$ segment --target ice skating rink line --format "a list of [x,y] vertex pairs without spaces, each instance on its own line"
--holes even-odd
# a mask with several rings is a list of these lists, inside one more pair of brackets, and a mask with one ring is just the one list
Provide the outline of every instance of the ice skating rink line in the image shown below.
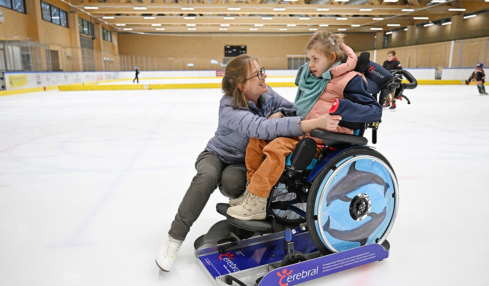
[[[220,82],[180,83],[163,83],[133,84],[130,79],[118,80],[116,81],[128,81],[132,83],[125,84],[119,84],[112,80],[110,84],[91,84],[81,85],[79,84],[63,85],[58,86],[60,91],[72,91],[95,90],[138,90],[177,89],[194,89],[217,88],[221,88],[221,78],[214,78]],[[290,77],[290,79],[286,79],[285,77],[280,77],[272,81],[270,76],[267,84],[272,87],[295,87],[294,81],[294,77]],[[458,85],[465,84],[462,80],[418,80],[418,85]],[[161,78],[159,79],[145,79],[143,80],[153,82],[156,80],[170,81],[183,78]],[[402,81],[406,83],[408,81]]]

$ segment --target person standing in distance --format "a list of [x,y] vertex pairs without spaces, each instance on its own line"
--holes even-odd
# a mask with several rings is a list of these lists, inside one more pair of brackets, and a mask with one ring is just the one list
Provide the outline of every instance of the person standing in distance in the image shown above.
[[137,65],[135,68],[135,77],[133,81],[133,84],[136,79],[138,84],[139,82],[139,77],[138,79],[139,71]]
[[[389,71],[402,69],[402,67],[400,63],[396,57],[394,56],[396,55],[395,51],[389,51],[387,55],[387,60],[383,62],[383,67]],[[395,109],[396,107],[396,99],[399,95],[400,91],[398,88],[393,95],[389,95],[388,101],[384,107],[391,107],[388,109]]]

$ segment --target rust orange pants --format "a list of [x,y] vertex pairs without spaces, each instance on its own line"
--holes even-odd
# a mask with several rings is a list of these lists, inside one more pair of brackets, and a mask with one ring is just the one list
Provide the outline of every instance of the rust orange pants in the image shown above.
[[[251,138],[247,147],[246,152],[247,181],[249,182],[247,189],[253,194],[266,199],[269,195],[273,186],[277,183],[285,168],[286,157],[292,153],[300,140],[295,138],[279,137],[271,141]],[[323,147],[318,147],[316,154],[316,158],[322,151]]]

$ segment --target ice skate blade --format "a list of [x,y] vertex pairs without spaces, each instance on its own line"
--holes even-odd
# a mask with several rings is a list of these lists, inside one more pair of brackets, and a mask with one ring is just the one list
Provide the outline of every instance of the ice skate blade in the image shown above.
[[159,279],[162,279],[164,274],[170,271],[166,271],[161,268],[158,264],[157,262],[155,263],[157,264],[159,271]]
[[161,269],[159,269],[159,278],[160,280],[163,279],[164,274],[167,273],[168,273],[168,272]]

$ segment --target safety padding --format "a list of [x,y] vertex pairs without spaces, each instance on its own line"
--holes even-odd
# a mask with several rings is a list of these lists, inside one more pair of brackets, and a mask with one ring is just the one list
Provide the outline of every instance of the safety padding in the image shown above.
[[[129,84],[111,85],[87,84],[83,85],[79,84],[63,85],[58,86],[59,91],[80,91],[103,90],[142,90],[149,89],[147,90],[172,89],[193,89],[216,88],[221,88],[221,83],[196,83],[194,84],[186,83],[184,84]],[[418,80],[418,85],[456,85],[465,84],[462,80]],[[296,87],[293,82],[267,82],[268,85],[272,87]],[[0,95],[6,95],[30,92],[37,91],[41,91],[41,89],[37,90],[20,89],[13,93],[7,93],[3,94],[0,91]],[[55,85],[49,89],[56,89]],[[403,80],[403,83],[408,83],[407,81]]]
[[103,90],[140,90],[144,89],[144,85],[142,84],[138,84],[116,85],[82,85],[72,84],[70,85],[61,85],[58,87],[60,91],[82,91]]
[[322,130],[316,129],[311,132],[311,136],[318,138],[323,140],[324,144],[330,146],[335,144],[350,143],[360,145],[366,145],[369,141],[364,137],[353,135],[337,133],[324,130]]
[[294,170],[302,171],[306,169],[311,163],[314,158],[317,148],[317,144],[314,139],[310,138],[304,138],[298,142],[295,149],[290,158],[291,166]]
[[367,87],[367,91],[372,94],[378,93],[387,83],[391,82],[394,77],[390,72],[378,64],[371,61],[367,70],[364,74],[368,84]]

